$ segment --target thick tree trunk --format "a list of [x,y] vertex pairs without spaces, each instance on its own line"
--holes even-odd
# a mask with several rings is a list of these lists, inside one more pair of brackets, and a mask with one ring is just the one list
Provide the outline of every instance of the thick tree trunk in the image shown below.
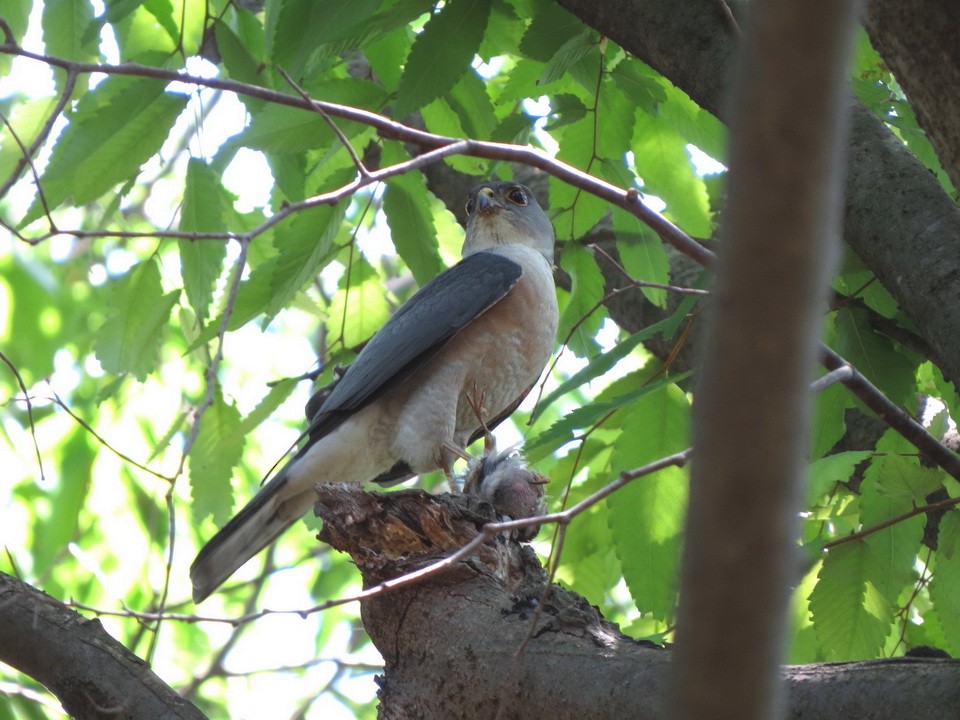
[[[532,550],[500,537],[485,541],[473,555],[436,573],[362,601],[363,623],[386,661],[379,695],[381,720],[531,719],[664,718],[663,685],[672,652],[624,636],[581,597],[555,585],[543,601],[546,577]],[[325,522],[320,538],[351,555],[369,587],[433,563],[476,537],[482,524],[492,518],[492,509],[472,496],[429,495],[417,490],[369,494],[354,486],[328,485],[319,488],[318,512]],[[796,720],[844,720],[851,718],[940,719],[960,702],[960,661],[904,658],[896,660],[800,666],[783,670],[788,690],[788,716]]]
[[957,33],[960,23],[960,5],[953,0],[916,0],[906,3],[901,0],[870,0],[865,25],[874,46],[881,55],[905,92],[921,126],[925,131],[954,186],[960,188],[960,85],[960,44]]
[[[949,378],[960,380],[960,314],[942,310],[960,305],[960,208],[942,189],[936,179],[867,108],[855,102],[848,156],[844,239],[888,289],[942,361],[942,370]],[[740,32],[736,19],[744,3],[697,0],[558,0],[563,7],[663,74],[705,108],[726,121],[729,114],[725,105],[733,58]],[[954,129],[960,122],[956,113],[940,119]],[[902,47],[907,56],[912,50],[912,44]],[[951,86],[936,86],[947,95]],[[950,157],[940,155],[946,166]]]

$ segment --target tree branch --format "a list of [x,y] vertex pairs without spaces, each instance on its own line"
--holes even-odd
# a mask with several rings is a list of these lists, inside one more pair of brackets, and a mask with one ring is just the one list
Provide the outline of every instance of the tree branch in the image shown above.
[[4,573],[0,573],[0,660],[42,683],[57,697],[70,715],[81,720],[102,720],[125,717],[134,718],[181,718],[185,720],[201,720],[204,715],[170,688],[139,658],[105,632],[99,621],[87,620],[55,599]]

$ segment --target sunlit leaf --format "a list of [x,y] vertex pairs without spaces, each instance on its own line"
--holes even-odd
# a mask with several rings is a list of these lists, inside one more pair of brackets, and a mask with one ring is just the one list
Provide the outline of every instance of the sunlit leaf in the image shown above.
[[[633,279],[650,283],[670,284],[669,262],[664,245],[660,237],[633,215],[619,208],[614,208],[612,212],[614,230],[617,234],[617,250],[623,267]],[[666,291],[659,288],[641,286],[641,291],[650,302],[660,307],[666,307]]]
[[[181,214],[180,230],[187,232],[210,233],[225,232],[224,221],[223,193],[219,177],[202,161],[192,160],[188,163]],[[212,299],[215,284],[221,273],[226,251],[226,241],[212,240],[179,240],[179,247],[182,273],[186,295],[199,318],[205,319]]]
[[240,461],[245,440],[239,411],[232,405],[227,403],[217,388],[212,402],[201,418],[195,441],[188,458],[192,499],[192,515],[197,525],[209,515],[220,526],[228,519],[233,508],[233,489],[230,481],[235,467]]
[[410,269],[418,283],[422,285],[439,273],[443,267],[438,248],[437,235],[429,205],[429,195],[421,177],[412,173],[388,179],[383,205],[391,233],[391,237],[397,252]]
[[817,637],[827,659],[834,660],[850,660],[872,658],[878,654],[894,618],[892,609],[876,586],[875,560],[868,545],[861,540],[848,542],[831,549],[825,558],[809,602]]
[[930,596],[934,606],[934,613],[939,622],[949,652],[955,656],[960,654],[960,553],[956,552],[960,538],[960,512],[954,509],[945,513],[940,522],[939,543],[943,549],[937,552],[933,578],[930,588]]
[[90,487],[92,467],[96,454],[86,429],[76,426],[62,446],[62,457],[58,469],[59,478],[56,487],[50,494],[49,512],[46,516],[37,518],[33,534],[33,573],[40,575],[50,570],[50,565],[59,554],[66,552],[67,543],[74,539],[78,526],[79,515]]
[[[675,616],[676,598],[681,535],[687,495],[687,471],[671,466],[649,476],[640,477],[608,497],[609,522],[625,579],[638,610],[667,622]],[[613,472],[629,471],[689,446],[689,403],[684,393],[673,384],[638,399],[622,424],[622,432],[614,447],[611,463]]]
[[[158,151],[187,100],[186,96],[165,92],[166,81],[112,75],[82,97],[69,123],[58,140],[41,181],[47,206],[52,209],[68,199],[75,205],[82,205],[96,199],[118,184],[136,176],[141,165]],[[43,206],[37,199],[22,222],[26,224],[43,215]]]
[[160,358],[160,349],[163,338],[162,331],[179,296],[178,290],[163,295],[160,278],[160,271],[155,259],[149,259],[137,265],[115,283],[111,293],[110,312],[102,327],[98,330],[95,348],[97,358],[105,370],[114,374],[131,373],[141,381],[156,368]]
[[402,117],[417,109],[450,90],[461,76],[469,70],[471,61],[478,50],[487,24],[490,10],[490,0],[450,0],[427,23],[413,44],[398,86],[398,97],[395,111],[396,117]]

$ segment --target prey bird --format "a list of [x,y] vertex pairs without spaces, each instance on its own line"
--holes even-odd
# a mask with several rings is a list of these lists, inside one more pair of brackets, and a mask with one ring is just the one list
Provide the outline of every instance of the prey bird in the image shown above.
[[528,187],[514,182],[489,182],[477,186],[468,194],[466,234],[461,261],[421,287],[376,333],[338,380],[308,405],[309,422],[300,449],[201,550],[190,569],[194,601],[199,602],[216,590],[231,574],[280,535],[314,505],[316,483],[348,482],[392,484],[440,468],[453,483],[453,464],[469,444],[512,413],[539,378],[555,346],[558,310],[552,271],[555,238],[551,224]]

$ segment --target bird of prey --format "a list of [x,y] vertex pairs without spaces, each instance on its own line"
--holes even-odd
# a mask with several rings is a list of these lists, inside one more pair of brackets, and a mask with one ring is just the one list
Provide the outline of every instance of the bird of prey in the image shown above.
[[190,569],[194,601],[204,600],[238,568],[274,540],[314,505],[316,483],[349,482],[393,483],[440,468],[451,480],[454,462],[465,455],[465,447],[512,413],[536,382],[553,351],[558,323],[558,309],[552,272],[554,241],[553,228],[528,187],[514,182],[492,182],[479,185],[468,194],[466,233],[462,260],[421,287],[370,340],[330,390],[308,405],[309,421],[301,448],[201,550]]

